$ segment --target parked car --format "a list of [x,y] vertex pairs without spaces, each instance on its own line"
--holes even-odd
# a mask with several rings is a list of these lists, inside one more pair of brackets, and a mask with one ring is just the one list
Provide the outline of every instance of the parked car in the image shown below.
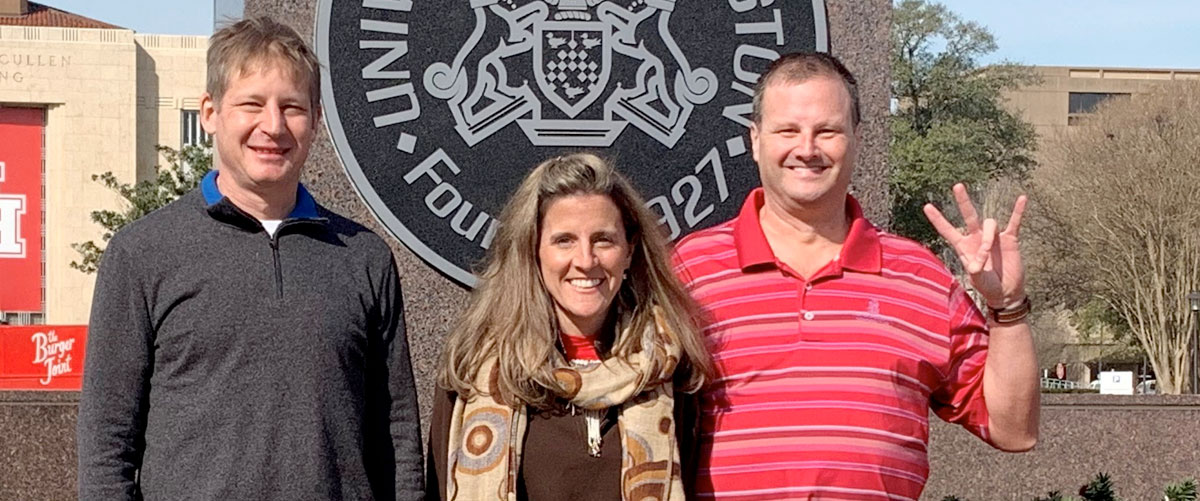
[[1157,394],[1157,385],[1155,379],[1148,379],[1137,384],[1135,390],[1135,394]]

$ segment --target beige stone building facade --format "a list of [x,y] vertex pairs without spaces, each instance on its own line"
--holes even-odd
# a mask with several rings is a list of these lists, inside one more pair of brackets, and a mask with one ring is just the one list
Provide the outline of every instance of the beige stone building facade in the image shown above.
[[[206,37],[142,34],[24,0],[0,0],[0,123],[7,108],[40,109],[42,118],[41,277],[41,309],[36,311],[1,311],[0,319],[12,323],[82,324],[87,323],[94,277],[69,267],[79,256],[70,244],[91,240],[100,243],[101,228],[89,219],[93,210],[119,207],[119,198],[90,177],[110,171],[120,180],[130,182],[153,177],[155,165],[162,162],[155,145],[178,147],[201,139],[197,112],[204,86]],[[0,135],[0,155],[6,150],[38,148],[25,142],[18,144]],[[28,207],[25,214],[40,212],[37,207]]]
[[1106,99],[1126,97],[1146,92],[1156,86],[1173,81],[1190,80],[1200,80],[1200,69],[1161,69],[1037,66],[1034,71],[1042,78],[1040,83],[1005,93],[1010,107],[1020,112],[1024,118],[1034,126],[1040,138],[1046,138],[1065,133],[1083,116],[1093,111],[1098,104]]

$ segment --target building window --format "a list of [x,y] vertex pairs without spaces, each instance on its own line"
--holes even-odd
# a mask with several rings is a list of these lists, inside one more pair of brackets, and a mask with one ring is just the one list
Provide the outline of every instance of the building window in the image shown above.
[[1131,95],[1127,93],[1081,93],[1069,92],[1068,115],[1093,113],[1099,104],[1110,98],[1117,97],[1127,98]]
[[44,324],[44,315],[40,312],[0,312],[0,325],[24,326],[25,325],[40,325]]
[[195,110],[182,110],[182,116],[181,139],[181,146],[196,145],[200,145],[210,141],[210,137],[203,129],[200,123],[199,111]]

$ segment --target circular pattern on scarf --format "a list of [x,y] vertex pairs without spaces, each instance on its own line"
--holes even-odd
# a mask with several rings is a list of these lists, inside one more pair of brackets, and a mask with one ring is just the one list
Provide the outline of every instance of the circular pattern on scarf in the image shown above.
[[560,395],[564,398],[569,400],[575,397],[582,388],[582,377],[578,371],[570,369],[559,368],[553,371],[553,375],[560,385],[562,392]]
[[457,469],[470,474],[478,474],[486,472],[498,466],[508,449],[507,430],[511,409],[489,407],[475,410],[464,418],[463,427],[463,443],[457,454]]

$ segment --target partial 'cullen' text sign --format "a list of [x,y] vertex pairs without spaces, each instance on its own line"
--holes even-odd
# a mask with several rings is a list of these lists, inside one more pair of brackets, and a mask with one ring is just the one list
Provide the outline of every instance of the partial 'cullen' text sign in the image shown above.
[[593,150],[610,159],[638,186],[672,239],[735,216],[743,198],[758,182],[747,137],[753,87],[761,70],[782,52],[829,50],[824,0],[318,0],[316,47],[323,66],[322,92],[326,119],[339,155],[359,193],[390,232],[433,267],[466,287],[476,283],[471,270],[480,261],[496,232],[496,215],[521,178],[542,159],[572,151]]

